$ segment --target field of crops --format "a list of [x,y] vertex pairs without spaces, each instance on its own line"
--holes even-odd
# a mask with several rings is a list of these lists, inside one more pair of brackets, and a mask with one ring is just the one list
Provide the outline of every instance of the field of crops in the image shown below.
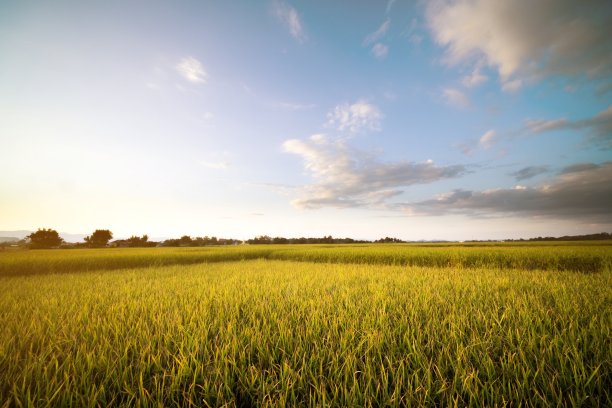
[[245,246],[226,248],[176,248],[21,251],[0,252],[0,406],[313,406],[557,406],[610,406],[612,402],[612,242],[559,244],[461,245]]

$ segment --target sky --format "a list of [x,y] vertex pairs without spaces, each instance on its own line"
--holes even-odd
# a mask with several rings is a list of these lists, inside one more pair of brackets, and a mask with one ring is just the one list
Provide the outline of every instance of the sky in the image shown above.
[[211,236],[245,239],[260,235],[293,237],[329,235],[369,240],[387,236],[408,240],[463,240],[572,235],[612,231],[612,6],[608,0],[533,0],[331,1],[327,0],[197,1],[56,1],[2,0],[0,4],[0,230],[53,228],[59,231],[89,234],[95,229],[111,229],[116,237],[146,234],[152,237]]

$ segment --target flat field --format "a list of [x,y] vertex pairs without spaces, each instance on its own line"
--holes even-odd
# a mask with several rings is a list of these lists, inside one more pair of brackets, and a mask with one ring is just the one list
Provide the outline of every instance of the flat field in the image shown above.
[[246,246],[227,248],[176,248],[21,251],[0,251],[0,407],[19,406],[353,406],[612,406],[612,242],[572,243],[433,245],[378,245]]

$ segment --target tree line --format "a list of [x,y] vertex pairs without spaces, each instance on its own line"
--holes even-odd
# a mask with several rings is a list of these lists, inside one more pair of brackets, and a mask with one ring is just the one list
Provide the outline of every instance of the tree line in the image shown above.
[[331,235],[320,238],[306,238],[304,237],[296,238],[274,237],[274,238],[264,235],[245,241],[249,244],[283,244],[348,244],[371,243],[402,243],[406,242],[396,238],[386,237],[375,241],[363,240],[357,240],[350,238],[333,238]]
[[36,232],[30,233],[22,243],[32,249],[67,248],[93,248],[116,247],[188,247],[217,246],[247,244],[251,245],[274,244],[343,244],[366,243],[404,243],[400,239],[388,237],[373,241],[363,240],[357,240],[350,238],[335,238],[330,235],[319,238],[304,237],[296,238],[274,237],[263,235],[244,241],[236,239],[229,239],[213,237],[193,237],[185,235],[178,239],[168,239],[160,242],[150,241],[148,235],[138,236],[112,241],[113,233],[107,229],[97,229],[90,235],[85,237],[83,243],[65,243],[57,231],[53,229],[39,228]]
[[510,242],[549,241],[580,241],[603,240],[612,240],[612,233],[601,232],[603,233],[598,233],[592,234],[571,236],[553,237],[538,237],[527,239],[512,239],[506,241]]
[[[192,237],[185,235],[177,239],[169,239],[162,241],[150,241],[148,235],[138,236],[112,241],[113,233],[107,229],[97,229],[90,235],[85,237],[83,243],[65,243],[57,231],[53,229],[39,228],[16,245],[26,246],[32,249],[65,248],[142,247],[193,247],[239,245],[239,244],[260,245],[305,244],[357,244],[380,243],[403,243],[407,242],[397,238],[387,237],[372,241],[366,240],[357,240],[350,238],[335,238],[330,235],[319,238],[305,237],[296,238],[274,237],[263,235],[244,241],[236,239],[229,239],[213,237]],[[588,240],[612,240],[612,234],[603,232],[596,234],[556,237],[540,237],[528,239],[504,240],[508,242],[537,241],[565,241]],[[16,244],[3,243],[3,246]]]

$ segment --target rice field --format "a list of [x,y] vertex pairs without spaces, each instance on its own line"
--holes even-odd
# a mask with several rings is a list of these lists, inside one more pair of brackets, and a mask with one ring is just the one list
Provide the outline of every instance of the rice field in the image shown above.
[[0,407],[27,406],[89,407],[126,406],[350,406],[610,406],[612,402],[612,242],[561,244],[452,245],[254,246],[223,248],[174,248],[73,250],[0,252]]

